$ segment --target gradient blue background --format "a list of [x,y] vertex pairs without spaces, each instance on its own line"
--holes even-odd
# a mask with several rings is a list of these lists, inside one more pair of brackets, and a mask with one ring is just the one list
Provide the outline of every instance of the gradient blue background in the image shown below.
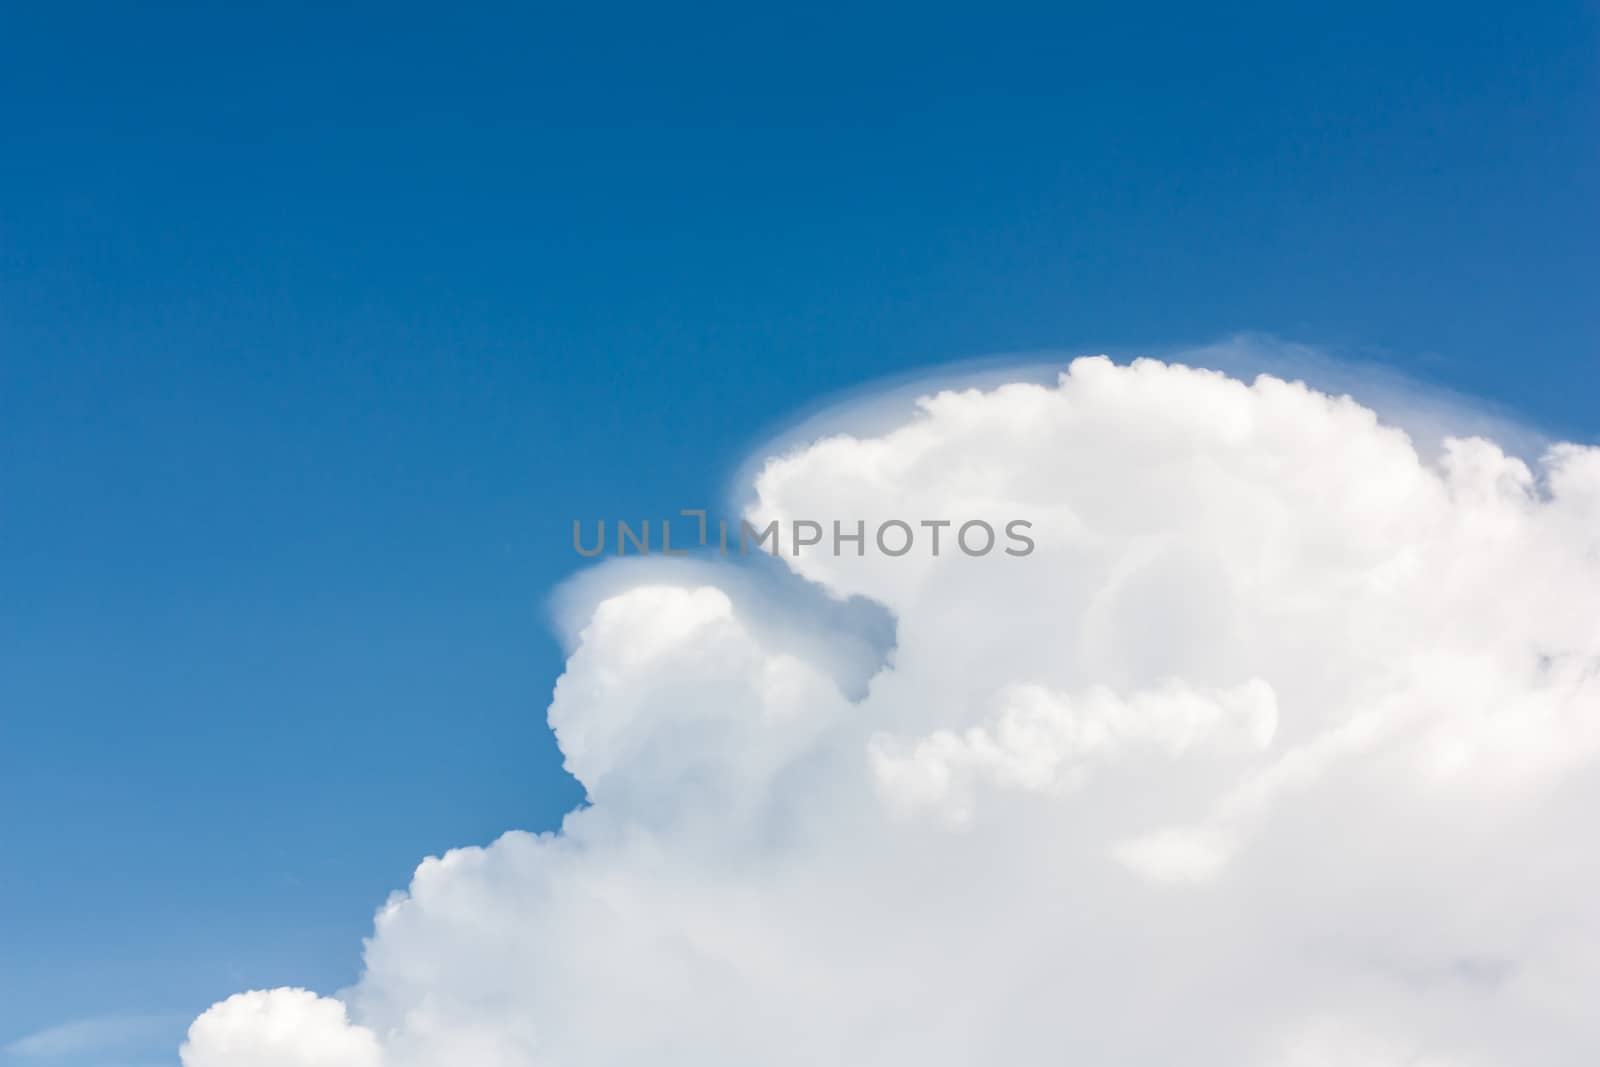
[[997,351],[1201,343],[1241,330],[1265,330],[1490,398],[1556,433],[1591,441],[1600,431],[1600,10],[1590,3],[1460,4],[915,6],[895,8],[505,8],[8,5],[0,19],[0,990],[0,1043],[79,1017],[135,1017],[85,1064],[167,1063],[184,1018],[237,989],[295,983],[329,991],[354,979],[371,912],[425,854],[555,822],[579,797],[547,735],[542,710],[561,661],[541,601],[577,564],[569,543],[572,517],[661,514],[716,499],[732,467],[768,426],[823,394],[892,372]]

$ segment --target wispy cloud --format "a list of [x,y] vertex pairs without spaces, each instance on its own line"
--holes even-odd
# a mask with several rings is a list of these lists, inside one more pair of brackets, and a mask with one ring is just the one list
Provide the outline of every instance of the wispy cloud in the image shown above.
[[182,1016],[138,1014],[93,1017],[72,1021],[38,1031],[13,1041],[0,1049],[8,1059],[50,1063],[97,1053],[102,1064],[106,1055],[145,1055],[152,1044],[169,1040],[182,1030],[185,1020]]

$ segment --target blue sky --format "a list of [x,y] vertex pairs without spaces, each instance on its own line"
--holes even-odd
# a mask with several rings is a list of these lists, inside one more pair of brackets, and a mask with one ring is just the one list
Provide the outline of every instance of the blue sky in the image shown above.
[[1341,5],[1196,9],[1192,5],[858,9],[538,10],[96,8],[40,5],[7,13],[0,45],[0,981],[0,1043],[87,1017],[153,1064],[194,1012],[242,987],[348,984],[374,907],[429,853],[555,822],[577,799],[542,719],[561,660],[543,600],[579,564],[569,545],[574,516],[657,515],[716,500],[748,447],[781,420],[839,389],[943,362],[1018,350],[1138,352],[1261,330],[1486,398],[1565,437],[1598,437],[1600,19],[1592,5]]

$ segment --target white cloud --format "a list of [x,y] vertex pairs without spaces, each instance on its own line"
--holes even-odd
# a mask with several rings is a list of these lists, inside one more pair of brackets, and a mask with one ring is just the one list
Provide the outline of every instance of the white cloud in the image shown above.
[[6,1044],[0,1052],[16,1060],[55,1064],[91,1057],[101,1062],[145,1051],[172,1033],[180,1032],[185,1019],[159,1015],[111,1015],[74,1020],[36,1032]]
[[872,739],[869,750],[878,787],[888,803],[903,811],[936,808],[957,825],[970,821],[973,792],[979,782],[1019,790],[1057,791],[1082,785],[1093,762],[1114,759],[1127,750],[1153,749],[1175,757],[1201,745],[1255,751],[1267,748],[1277,727],[1276,699],[1270,686],[1258,678],[1232,689],[1198,692],[1177,680],[1125,700],[1101,686],[1074,699],[1036,685],[1010,685],[997,694],[998,711],[988,721],[960,733],[942,728],[910,745],[881,732]]
[[217,1005],[194,1022],[180,1054],[184,1067],[378,1067],[383,1058],[373,1033],[349,1022],[344,1004],[297,988],[239,994]]
[[185,1067],[666,1065],[1063,1063],[1286,1065],[1589,1065],[1600,1055],[1600,860],[1585,847],[1600,789],[1600,451],[1558,445],[1529,464],[1483,439],[1452,439],[1426,451],[1362,405],[1269,377],[1250,383],[1174,365],[1080,360],[1056,383],[940,392],[898,423],[814,441],[760,467],[748,505],[756,519],[1031,518],[1039,549],[1027,558],[802,554],[789,565],[837,597],[871,597],[895,615],[896,645],[864,688],[837,642],[798,639],[767,599],[712,566],[655,572],[588,605],[549,715],[565,756],[592,800],[554,835],[520,834],[427,861],[379,914],[361,982],[334,1002],[287,990],[224,1002],[194,1024]]

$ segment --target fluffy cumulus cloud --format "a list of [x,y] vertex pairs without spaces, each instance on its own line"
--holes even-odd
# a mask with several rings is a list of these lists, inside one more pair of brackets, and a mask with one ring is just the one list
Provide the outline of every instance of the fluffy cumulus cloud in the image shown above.
[[[592,603],[550,708],[550,725],[591,802],[550,835],[519,833],[427,861],[378,914],[360,982],[333,1001],[297,991],[254,992],[218,1005],[195,1022],[182,1056],[187,1067],[512,1067],[759,1064],[962,1067],[973,1064],[1279,1067],[1586,1067],[1600,1059],[1600,855],[1588,817],[1600,808],[1600,450],[1560,445],[1526,461],[1479,437],[1420,444],[1358,403],[1267,376],[1248,382],[1178,365],[1081,359],[1052,383],[933,393],[897,424],[812,440],[758,467],[749,518],[866,524],[865,550],[824,540],[783,562],[832,598],[869,598],[893,613],[896,641],[863,693],[845,683],[822,642],[798,640],[717,571],[655,572]],[[969,556],[950,540],[963,520],[1030,520],[1033,553]],[[891,520],[952,520],[939,556],[924,543],[893,559],[876,550],[870,531]]]
[[379,1067],[383,1059],[373,1032],[351,1024],[344,1006],[336,1000],[323,998],[303,989],[285,989],[239,994],[214,1007],[194,1023],[180,1055],[184,1063],[206,1067],[217,1065],[240,1067]]

